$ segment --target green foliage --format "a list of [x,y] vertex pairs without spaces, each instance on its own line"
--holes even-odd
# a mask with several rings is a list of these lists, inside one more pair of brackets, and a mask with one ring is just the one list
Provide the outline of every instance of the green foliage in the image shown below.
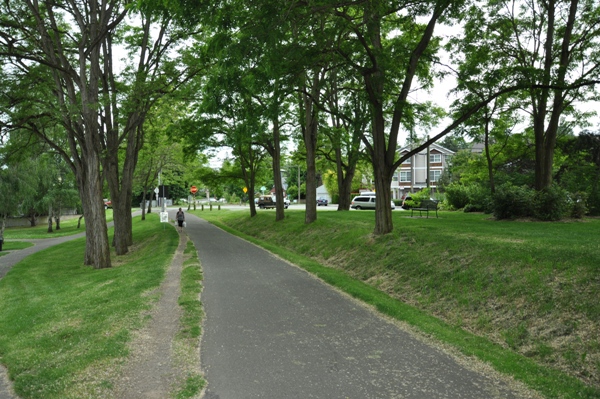
[[587,212],[587,205],[586,207],[587,199],[587,193],[578,192],[571,195],[572,202],[571,213],[571,217],[578,219],[583,218]]
[[513,219],[523,217],[533,217],[539,220],[546,221],[557,221],[568,215],[575,217],[582,217],[585,212],[585,195],[578,193],[573,200],[568,192],[556,184],[554,184],[544,190],[536,191],[525,186],[515,186],[509,183],[499,186],[493,197],[493,210],[494,216],[498,219]]
[[536,192],[533,199],[533,216],[538,219],[544,221],[555,221],[559,220],[566,215],[570,207],[570,199],[567,191],[554,184],[544,189]]
[[592,186],[590,195],[587,202],[589,209],[589,215],[600,216],[600,184],[597,183]]
[[492,197],[493,201],[493,214],[496,219],[513,219],[521,217],[527,217],[532,216],[533,211],[531,205],[533,202],[535,192],[531,189],[525,186],[515,186],[510,183],[506,183],[498,187],[496,191]]
[[469,186],[467,186],[456,182],[452,183],[445,188],[446,201],[452,208],[457,209],[462,209],[468,205],[470,201],[469,192]]
[[408,201],[406,201],[406,204],[411,207],[419,207],[421,204],[422,200],[431,198],[430,197],[430,188],[425,188],[420,191],[412,194],[411,195],[412,200]]
[[464,209],[465,212],[491,212],[491,195],[489,189],[483,185],[474,183],[466,185],[463,185],[459,183],[453,183],[446,187],[445,195],[447,203],[454,209]]
[[339,191],[337,181],[337,176],[336,172],[332,170],[329,170],[322,174],[322,177],[323,183],[326,189],[330,196],[339,195]]

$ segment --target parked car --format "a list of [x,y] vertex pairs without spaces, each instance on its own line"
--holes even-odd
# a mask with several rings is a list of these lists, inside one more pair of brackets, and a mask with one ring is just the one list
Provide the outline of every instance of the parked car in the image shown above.
[[317,206],[328,206],[328,200],[325,198],[318,198],[317,201]]
[[[256,200],[255,198],[255,203],[257,204],[260,209],[264,209],[275,208],[276,204],[276,198],[275,196],[267,195],[262,195],[264,196],[259,196]],[[284,198],[284,209],[287,209],[290,204],[290,201],[286,198]]]
[[[376,197],[373,195],[360,195],[353,198],[350,207],[357,210],[366,209],[375,209]],[[390,200],[391,208],[393,211],[396,207],[394,202]]]
[[374,196],[366,196],[360,195],[355,197],[354,197],[351,202],[351,206],[349,206],[353,209],[359,210],[364,209],[375,209],[375,201],[376,197]]
[[105,209],[113,208],[112,207],[112,201],[107,199],[104,199],[104,205]]

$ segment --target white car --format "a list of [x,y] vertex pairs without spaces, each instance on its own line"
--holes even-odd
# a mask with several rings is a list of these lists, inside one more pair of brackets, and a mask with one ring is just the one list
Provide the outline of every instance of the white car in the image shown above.
[[[356,210],[367,209],[375,209],[376,197],[373,195],[360,195],[353,198],[351,204],[351,208]],[[393,210],[396,208],[395,203],[391,200],[391,209]]]

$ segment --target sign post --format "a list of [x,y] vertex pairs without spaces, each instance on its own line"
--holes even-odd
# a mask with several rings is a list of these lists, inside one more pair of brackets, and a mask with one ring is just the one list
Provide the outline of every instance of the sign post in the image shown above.
[[[193,200],[192,198],[194,209],[195,211],[196,209],[196,203],[195,196],[198,191],[198,188],[196,186],[192,185],[190,189],[190,194],[191,192]],[[188,209],[189,211],[189,206]]]

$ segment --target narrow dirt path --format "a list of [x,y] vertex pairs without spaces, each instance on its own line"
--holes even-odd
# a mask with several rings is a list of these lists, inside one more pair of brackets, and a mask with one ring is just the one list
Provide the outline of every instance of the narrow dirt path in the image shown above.
[[164,280],[159,289],[160,293],[160,298],[151,315],[152,319],[147,326],[138,333],[131,344],[131,353],[129,359],[123,368],[124,372],[121,379],[117,382],[114,390],[116,398],[125,399],[161,399],[168,398],[171,388],[179,379],[179,371],[174,362],[173,345],[179,326],[181,310],[178,304],[178,298],[180,294],[180,278],[184,259],[183,254],[187,241],[186,234],[180,234],[179,246]]

